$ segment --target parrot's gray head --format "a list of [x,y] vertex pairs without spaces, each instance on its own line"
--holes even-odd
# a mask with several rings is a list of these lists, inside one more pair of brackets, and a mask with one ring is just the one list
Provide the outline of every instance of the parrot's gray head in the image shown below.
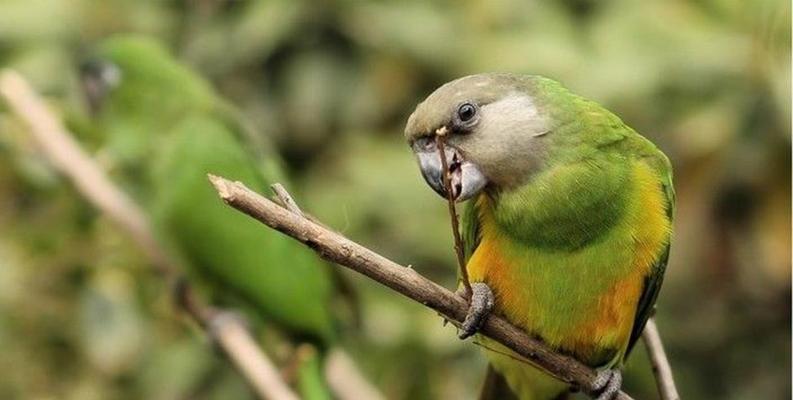
[[499,190],[517,186],[528,178],[540,165],[544,151],[543,137],[548,131],[548,124],[533,95],[538,77],[506,74],[481,74],[461,78],[441,86],[420,104],[409,118],[405,131],[406,138],[417,157],[423,177],[439,195],[446,196],[443,180],[442,165],[436,141],[437,135],[445,135],[445,156],[449,170],[453,198],[457,201],[467,200],[487,188]]

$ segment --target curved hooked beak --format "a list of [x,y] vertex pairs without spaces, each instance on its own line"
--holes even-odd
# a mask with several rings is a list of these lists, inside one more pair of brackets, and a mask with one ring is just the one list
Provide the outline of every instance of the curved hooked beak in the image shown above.
[[[450,180],[453,198],[457,202],[464,201],[479,193],[488,183],[487,179],[476,164],[464,159],[458,149],[446,143],[444,150],[446,161],[450,174]],[[443,169],[438,148],[434,144],[415,150],[423,177],[433,190],[446,199],[447,194],[443,181]],[[434,137],[428,139],[434,141]]]
[[112,88],[118,84],[120,79],[120,72],[116,66],[110,63],[95,59],[90,59],[83,62],[80,66],[80,82],[83,93],[87,101],[90,111],[95,114],[99,111],[105,99]]

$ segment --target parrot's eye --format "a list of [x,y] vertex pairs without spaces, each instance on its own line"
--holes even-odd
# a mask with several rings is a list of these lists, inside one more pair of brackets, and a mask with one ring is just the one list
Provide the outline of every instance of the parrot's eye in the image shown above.
[[458,115],[459,119],[463,122],[467,122],[471,120],[476,114],[476,110],[475,106],[469,103],[463,103],[458,109]]
[[478,107],[474,103],[468,102],[464,102],[458,108],[455,116],[453,119],[453,127],[455,131],[465,131],[474,126],[478,121]]
[[121,81],[121,70],[114,64],[103,60],[95,59],[89,59],[80,66],[80,78],[83,91],[88,101],[89,106],[93,112],[98,111],[106,97]]

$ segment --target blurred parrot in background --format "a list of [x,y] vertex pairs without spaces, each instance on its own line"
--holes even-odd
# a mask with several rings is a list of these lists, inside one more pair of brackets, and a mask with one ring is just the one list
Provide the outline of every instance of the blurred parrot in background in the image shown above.
[[[106,137],[102,151],[110,155],[117,176],[150,213],[157,234],[187,266],[190,277],[210,290],[219,299],[241,299],[264,320],[272,322],[290,334],[296,343],[306,340],[323,352],[329,349],[337,338],[337,322],[331,308],[335,282],[328,266],[300,244],[277,232],[263,228],[260,224],[223,204],[207,180],[208,172],[244,182],[258,192],[267,193],[269,183],[285,182],[277,156],[267,145],[265,140],[245,127],[239,115],[197,74],[181,64],[154,39],[141,36],[116,36],[102,41],[81,68],[82,84],[98,129]],[[308,360],[297,373],[298,386],[304,398],[327,398],[320,363]]]
[[[405,135],[418,160],[423,177],[438,194],[447,197],[436,135],[443,135],[453,199],[458,202],[470,199],[462,216],[466,263],[473,291],[468,316],[461,329],[461,339],[473,334],[490,309],[559,351],[570,354],[598,370],[599,399],[612,399],[621,387],[620,368],[642,332],[656,301],[668,260],[674,203],[671,166],[666,156],[651,143],[598,104],[571,93],[555,81],[543,77],[506,74],[483,74],[464,77],[441,86],[418,106],[407,122]],[[567,385],[534,368],[501,345],[482,337],[490,363],[481,398],[515,398],[537,400],[564,398],[571,391]]]

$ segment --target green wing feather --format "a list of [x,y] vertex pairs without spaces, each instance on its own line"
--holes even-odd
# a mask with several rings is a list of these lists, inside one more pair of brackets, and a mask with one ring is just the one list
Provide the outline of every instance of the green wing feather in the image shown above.
[[464,255],[467,262],[478,246],[481,239],[480,234],[479,221],[476,206],[476,200],[474,199],[468,201],[462,215],[461,226],[462,227],[461,234],[463,242]]

